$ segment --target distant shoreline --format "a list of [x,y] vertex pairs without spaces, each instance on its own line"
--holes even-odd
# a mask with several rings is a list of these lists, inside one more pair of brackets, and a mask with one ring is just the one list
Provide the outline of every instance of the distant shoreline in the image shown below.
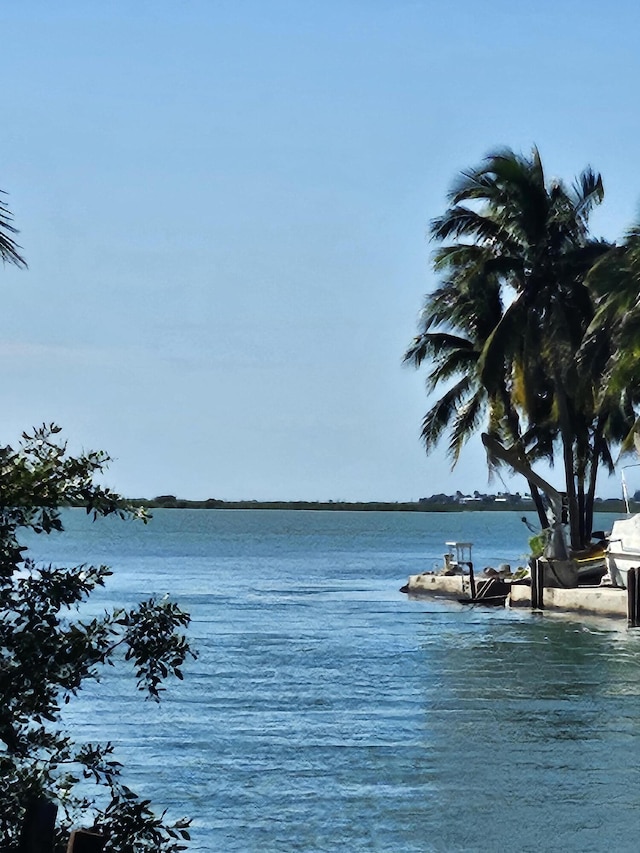
[[[532,501],[524,500],[517,502],[476,501],[472,503],[462,504],[457,503],[445,504],[425,502],[371,502],[323,501],[225,501],[213,499],[198,501],[168,497],[152,500],[143,498],[131,499],[132,504],[151,509],[241,509],[317,511],[400,512],[459,513],[485,511],[498,512],[536,512]],[[618,499],[609,499],[596,502],[594,512],[626,513],[626,508],[623,501]],[[640,503],[630,502],[632,512],[640,511]]]

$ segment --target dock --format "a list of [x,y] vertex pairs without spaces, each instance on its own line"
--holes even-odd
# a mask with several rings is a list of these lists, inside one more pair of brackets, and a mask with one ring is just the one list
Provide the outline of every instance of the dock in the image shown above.
[[[580,613],[611,617],[628,618],[628,590],[619,588],[594,586],[584,586],[569,589],[559,588],[544,588],[542,606],[534,608],[567,613]],[[508,606],[517,607],[532,608],[532,587],[527,584],[513,584],[507,602]]]
[[[448,541],[442,568],[410,576],[407,583],[400,591],[413,596],[429,596],[454,600],[466,605],[511,607],[568,614],[580,614],[625,619],[629,627],[640,627],[640,567],[630,567],[626,575],[626,587],[611,582],[609,573],[605,576],[605,563],[596,566],[595,576],[591,565],[581,576],[577,560],[553,561],[547,558],[530,559],[527,570],[520,567],[514,575],[507,564],[497,571],[488,567],[481,575],[476,575],[471,557],[472,544],[468,542]],[[594,584],[594,576],[599,580],[606,577],[610,583]]]
[[[538,591],[537,601],[535,586],[528,580],[511,583],[505,606],[517,608],[525,608],[555,612],[596,615],[628,620],[630,624],[638,625],[638,620],[633,618],[633,603],[636,598],[635,590],[601,586],[582,586],[568,589],[546,587]],[[470,595],[470,580],[468,575],[457,575],[449,576],[433,573],[425,573],[411,576],[402,591],[414,596],[431,596],[440,598],[457,600],[462,597]]]

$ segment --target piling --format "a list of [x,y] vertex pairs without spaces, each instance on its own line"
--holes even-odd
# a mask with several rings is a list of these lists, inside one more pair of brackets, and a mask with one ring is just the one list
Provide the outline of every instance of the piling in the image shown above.
[[52,853],[54,844],[54,837],[57,806],[53,803],[44,798],[37,798],[28,803],[25,812],[18,848],[18,853]]
[[640,568],[633,567],[628,570],[627,577],[627,609],[628,623],[629,627],[638,627],[640,624]]
[[476,587],[473,564],[470,560],[468,563],[469,571],[470,595],[471,599],[476,599]]
[[539,559],[535,559],[532,564],[531,569],[531,610],[544,610],[544,565]]

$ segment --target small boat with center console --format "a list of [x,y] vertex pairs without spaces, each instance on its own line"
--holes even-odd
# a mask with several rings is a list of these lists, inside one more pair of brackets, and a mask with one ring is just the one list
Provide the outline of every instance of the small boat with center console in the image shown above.
[[[471,554],[472,550],[472,542],[450,541],[446,543],[447,551],[444,556],[444,564],[443,575],[450,575],[460,574],[468,578],[469,586],[469,595],[457,599],[462,604],[480,604],[486,606],[504,606],[509,592],[509,586],[495,569],[490,577],[475,578]],[[465,585],[463,581],[463,590]]]

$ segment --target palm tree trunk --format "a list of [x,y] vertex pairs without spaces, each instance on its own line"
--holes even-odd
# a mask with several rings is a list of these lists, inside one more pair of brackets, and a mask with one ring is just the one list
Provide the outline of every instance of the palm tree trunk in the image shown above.
[[554,372],[554,380],[559,417],[565,475],[566,490],[569,514],[570,539],[572,549],[581,549],[580,526],[573,449],[573,442],[574,434],[572,430],[566,393],[563,382],[557,369]]
[[555,488],[536,473],[531,467],[527,461],[523,459],[516,449],[503,447],[498,440],[486,433],[482,433],[481,437],[484,445],[490,453],[508,464],[514,471],[523,475],[529,483],[533,483],[545,493],[551,504],[553,517],[552,530],[552,539],[554,551],[553,559],[566,560],[568,556],[561,517],[562,513],[562,495]]
[[[528,464],[526,452],[522,439],[520,428],[520,420],[517,412],[512,404],[511,399],[504,383],[501,383],[500,390],[500,394],[506,417],[507,423],[510,429],[513,446],[517,448],[524,463]],[[527,478],[529,489],[539,520],[542,529],[549,529],[550,523],[543,502],[541,494],[536,484]]]
[[536,509],[541,527],[543,530],[548,529],[550,525],[548,517],[544,507],[542,497],[537,486],[529,480],[527,480],[529,487],[530,493]]
[[592,449],[589,474],[589,482],[585,505],[585,542],[590,542],[593,530],[593,517],[598,466],[598,462],[602,451],[603,435],[606,417],[600,415],[595,426]]
[[577,501],[578,511],[578,520],[580,539],[580,548],[582,549],[586,547],[585,514],[585,491],[584,484],[585,480],[584,473],[580,472],[578,476]]

